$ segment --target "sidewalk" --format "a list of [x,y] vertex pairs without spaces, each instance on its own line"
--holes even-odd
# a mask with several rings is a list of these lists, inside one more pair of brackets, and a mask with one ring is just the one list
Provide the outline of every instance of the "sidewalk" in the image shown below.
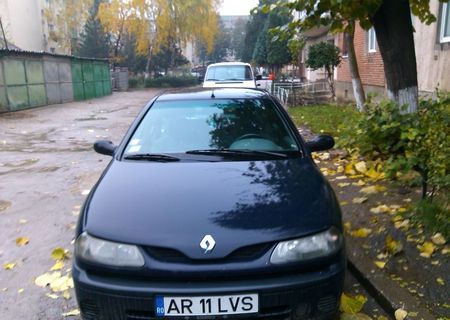
[[[345,229],[347,252],[350,270],[366,288],[392,316],[397,309],[402,308],[408,312],[407,319],[450,319],[450,257],[449,246],[442,243],[442,239],[430,238],[434,235],[413,225],[409,218],[407,208],[420,198],[420,190],[395,187],[386,180],[375,182],[354,168],[350,175],[345,169],[349,162],[341,157],[344,152],[337,150],[332,151],[313,154],[316,162],[330,182],[341,204]],[[307,141],[312,137],[312,133],[304,126],[300,131]]]

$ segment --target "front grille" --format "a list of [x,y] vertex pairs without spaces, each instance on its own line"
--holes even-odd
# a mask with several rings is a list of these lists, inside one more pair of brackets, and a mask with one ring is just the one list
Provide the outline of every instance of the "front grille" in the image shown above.
[[324,313],[326,313],[331,312],[335,310],[337,304],[337,300],[335,296],[330,295],[328,296],[327,296],[320,298],[317,304],[317,308],[319,312]]
[[187,256],[183,253],[177,250],[169,248],[149,246],[145,248],[146,252],[152,257],[157,260],[164,262],[179,263],[187,263],[185,264],[194,263],[205,263],[203,264],[212,263],[237,262],[244,261],[249,261],[254,260],[262,256],[273,245],[265,243],[266,244],[260,244],[242,247],[234,251],[227,256],[223,258],[217,259],[192,259]]
[[80,309],[84,320],[98,320],[99,318],[99,310],[97,305],[95,301],[87,299],[80,301]]

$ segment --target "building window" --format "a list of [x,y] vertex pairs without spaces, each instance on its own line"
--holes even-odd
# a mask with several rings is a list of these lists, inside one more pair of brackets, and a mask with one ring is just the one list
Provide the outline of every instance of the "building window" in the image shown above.
[[367,33],[368,52],[376,52],[376,36],[375,29],[372,27]]
[[446,42],[450,42],[450,8],[449,3],[444,3],[442,9],[441,26],[440,37],[440,41],[441,43]]

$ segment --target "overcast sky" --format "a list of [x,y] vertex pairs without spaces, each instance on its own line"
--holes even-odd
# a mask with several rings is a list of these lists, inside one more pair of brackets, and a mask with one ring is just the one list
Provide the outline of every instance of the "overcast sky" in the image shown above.
[[258,0],[222,0],[222,5],[219,11],[220,15],[249,15],[250,10],[256,6],[257,6],[258,2]]

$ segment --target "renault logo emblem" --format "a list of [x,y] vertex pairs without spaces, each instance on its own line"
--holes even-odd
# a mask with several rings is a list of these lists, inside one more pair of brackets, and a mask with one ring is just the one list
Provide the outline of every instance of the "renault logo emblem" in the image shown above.
[[204,250],[204,254],[206,254],[211,253],[214,248],[216,243],[214,239],[211,235],[205,235],[201,241],[200,243],[200,247]]

